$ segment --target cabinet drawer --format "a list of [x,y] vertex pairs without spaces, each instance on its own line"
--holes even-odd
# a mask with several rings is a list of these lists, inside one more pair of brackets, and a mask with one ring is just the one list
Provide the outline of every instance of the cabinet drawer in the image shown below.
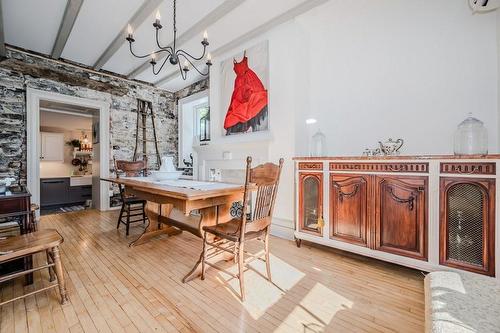
[[69,178],[51,178],[49,179],[41,179],[40,188],[40,200],[41,206],[64,204],[69,203],[70,201],[68,190],[69,188]]
[[10,198],[6,199],[3,199],[0,203],[0,214],[9,214],[13,213],[22,212],[29,210],[28,204],[28,200],[25,199],[27,198]]
[[92,199],[92,186],[87,185],[85,186],[74,186],[70,188],[70,194],[71,202],[73,203],[77,203],[84,202],[87,200]]

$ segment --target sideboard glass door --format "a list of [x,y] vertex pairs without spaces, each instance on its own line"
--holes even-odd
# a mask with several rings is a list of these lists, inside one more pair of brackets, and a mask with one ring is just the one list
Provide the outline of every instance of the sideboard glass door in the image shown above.
[[322,195],[323,189],[323,175],[320,173],[300,173],[299,198],[300,203],[299,210],[300,230],[311,233],[320,235],[322,234],[323,204],[323,199]]

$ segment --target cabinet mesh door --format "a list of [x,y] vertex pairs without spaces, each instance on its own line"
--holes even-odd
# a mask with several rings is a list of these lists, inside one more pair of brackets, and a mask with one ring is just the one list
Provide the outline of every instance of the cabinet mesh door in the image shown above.
[[448,195],[448,217],[448,259],[451,260],[478,266],[483,266],[483,247],[484,209],[484,197],[483,192],[478,185],[470,184],[457,184],[450,187]]

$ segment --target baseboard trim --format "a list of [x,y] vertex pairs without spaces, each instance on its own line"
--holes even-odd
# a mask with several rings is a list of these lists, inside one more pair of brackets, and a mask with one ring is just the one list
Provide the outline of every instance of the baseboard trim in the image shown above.
[[281,238],[289,240],[293,240],[294,238],[294,225],[293,221],[289,220],[281,219],[277,218],[273,218],[273,220],[271,226],[271,235]]

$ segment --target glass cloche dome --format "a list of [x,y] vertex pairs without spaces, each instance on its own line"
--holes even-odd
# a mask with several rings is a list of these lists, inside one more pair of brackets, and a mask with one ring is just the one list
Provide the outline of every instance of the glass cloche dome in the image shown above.
[[483,122],[472,116],[471,112],[466,119],[458,125],[454,138],[454,153],[457,155],[473,155],[477,154],[484,155],[488,153],[488,134]]
[[319,130],[312,136],[312,140],[310,148],[310,156],[313,157],[321,157],[326,156],[326,150],[325,152],[326,144],[326,136]]

